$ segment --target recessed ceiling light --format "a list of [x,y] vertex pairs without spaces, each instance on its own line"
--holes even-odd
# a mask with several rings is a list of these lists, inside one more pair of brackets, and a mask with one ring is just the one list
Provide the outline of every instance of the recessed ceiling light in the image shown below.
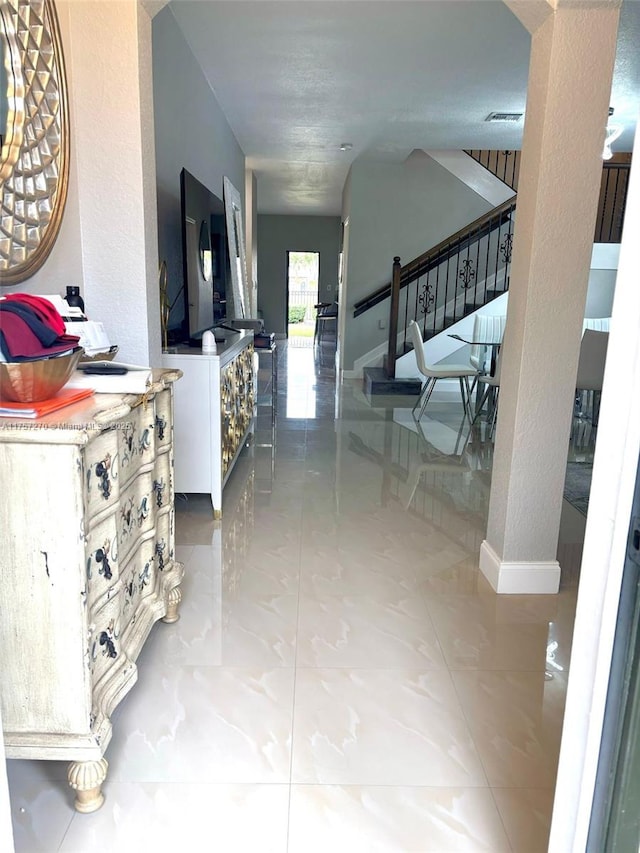
[[507,122],[511,123],[520,121],[524,113],[491,112],[485,119],[486,122]]
[[348,151],[352,149],[354,144],[350,143],[342,143],[340,146],[339,150],[345,152],[343,151]]

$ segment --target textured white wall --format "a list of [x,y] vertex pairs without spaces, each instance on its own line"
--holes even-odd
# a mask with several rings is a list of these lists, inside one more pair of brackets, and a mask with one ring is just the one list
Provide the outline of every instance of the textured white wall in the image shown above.
[[57,6],[68,80],[71,133],[70,183],[68,197],[60,234],[47,261],[36,275],[11,290],[35,293],[63,293],[67,284],[79,285],[89,317],[103,321],[111,341],[120,345],[119,359],[159,365],[160,346],[155,187],[151,85],[151,23],[147,12],[134,0],[94,0],[90,3],[58,1]]
[[120,346],[119,358],[125,361],[159,364],[160,347],[154,183],[153,128],[150,96],[151,24],[147,12],[134,0],[111,2],[70,3],[70,47],[68,55],[73,74],[71,101],[73,106],[84,283],[84,296],[88,314],[104,322],[110,339]]

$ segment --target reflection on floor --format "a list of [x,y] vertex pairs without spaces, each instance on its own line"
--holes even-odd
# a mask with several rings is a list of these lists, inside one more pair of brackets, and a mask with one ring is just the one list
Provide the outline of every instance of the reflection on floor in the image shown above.
[[208,498],[194,495],[177,497],[177,540],[186,569],[181,621],[155,627],[142,654],[139,682],[116,710],[103,809],[87,817],[74,812],[62,762],[8,761],[17,851],[131,851],[142,849],[252,853],[452,851],[546,851],[572,634],[581,541],[580,523],[567,504],[559,550],[568,562],[558,596],[496,596],[477,570],[489,494],[492,447],[480,430],[467,442],[457,405],[431,403],[421,432],[397,399],[367,401],[356,382],[336,388],[332,354],[280,347],[277,411],[261,406],[253,448],[245,451],[226,488],[222,522],[214,522]]

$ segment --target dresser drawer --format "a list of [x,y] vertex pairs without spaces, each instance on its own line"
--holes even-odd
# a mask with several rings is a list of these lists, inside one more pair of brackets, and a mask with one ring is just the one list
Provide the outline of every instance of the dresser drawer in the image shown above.
[[92,685],[96,685],[109,669],[113,667],[118,659],[123,653],[121,645],[121,636],[122,622],[120,613],[122,596],[122,581],[117,581],[112,588],[113,595],[90,614],[88,629],[88,664],[91,675]]
[[118,424],[118,449],[120,464],[120,474],[122,482],[127,482],[133,478],[141,467],[153,461],[155,450],[155,422],[153,401],[146,404],[141,404],[131,411],[130,415]]
[[122,493],[120,499],[118,523],[118,537],[120,560],[124,561],[141,536],[153,529],[155,518],[155,496],[153,482],[153,471],[143,471],[127,487]]
[[159,573],[163,572],[166,566],[170,565],[174,558],[174,548],[172,543],[174,542],[174,517],[173,508],[170,511],[163,514],[158,518],[155,542],[155,547],[156,567]]
[[158,394],[154,397],[155,413],[154,419],[155,431],[156,448],[169,447],[172,439],[171,433],[172,429],[172,392],[169,387]]
[[109,429],[99,435],[89,443],[85,449],[84,458],[84,466],[86,481],[85,501],[86,505],[86,514],[88,519],[112,505],[117,504],[119,493],[119,462],[117,430]]
[[95,525],[88,533],[86,540],[87,605],[91,608],[98,601],[109,595],[119,577],[117,521],[116,511],[112,515]]
[[153,503],[156,514],[165,508],[173,505],[173,486],[171,462],[171,458],[169,453],[165,452],[156,459],[153,475]]
[[134,623],[137,611],[143,598],[154,591],[157,559],[155,539],[151,538],[143,541],[122,570],[123,589],[120,604],[120,615],[119,622],[122,631],[126,631],[128,627]]

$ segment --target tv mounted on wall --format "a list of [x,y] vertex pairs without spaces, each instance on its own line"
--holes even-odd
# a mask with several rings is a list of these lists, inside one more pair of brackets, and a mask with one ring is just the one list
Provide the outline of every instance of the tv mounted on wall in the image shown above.
[[226,319],[226,296],[229,268],[224,206],[223,201],[183,168],[180,176],[183,267],[184,286],[183,290],[184,312],[181,327],[173,334],[193,346],[201,346],[202,333]]

